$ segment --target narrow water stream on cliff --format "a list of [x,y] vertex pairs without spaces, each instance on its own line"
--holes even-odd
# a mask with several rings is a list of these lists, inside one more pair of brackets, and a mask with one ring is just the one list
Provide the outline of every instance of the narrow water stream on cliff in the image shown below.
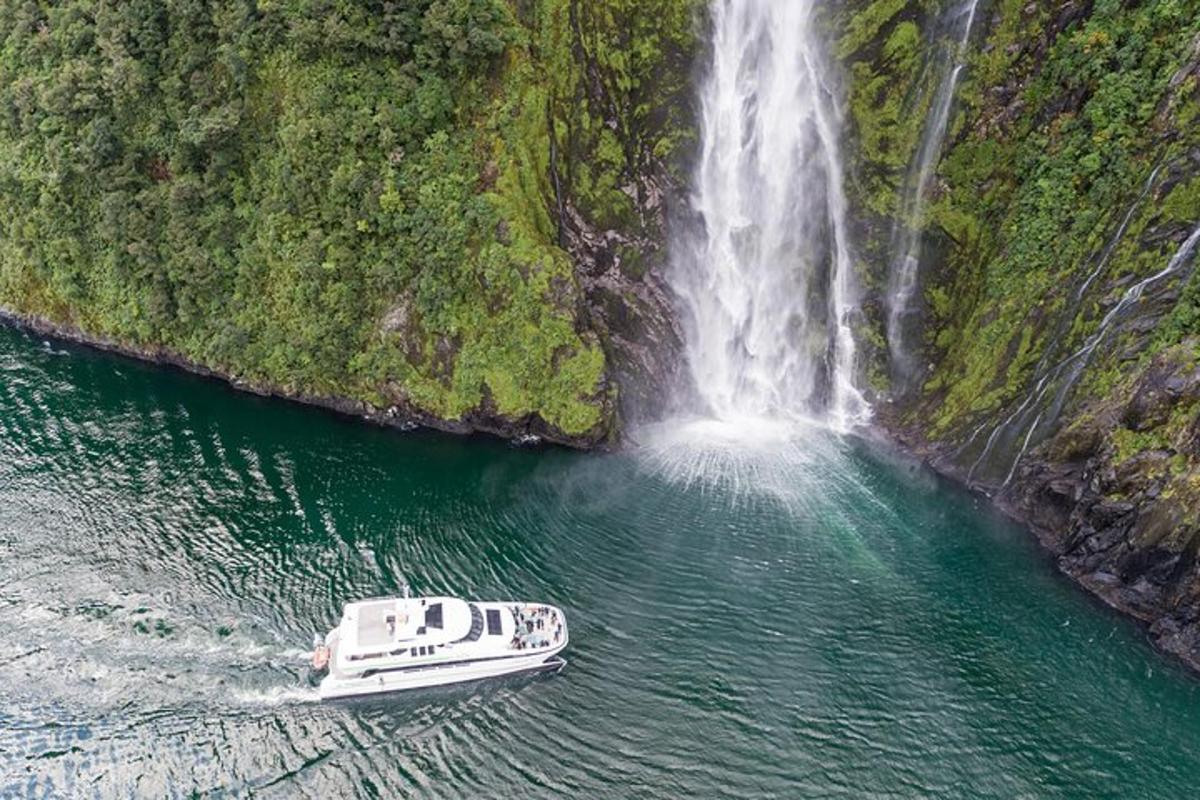
[[[733,480],[706,480],[712,471],[665,445],[608,456],[516,449],[499,443],[377,429],[307,409],[238,394],[218,384],[85,350],[63,347],[0,326],[0,687],[0,796],[164,796],[193,790],[285,797],[396,796],[460,797],[955,796],[1184,797],[1200,774],[1200,683],[1152,650],[1136,627],[1103,610],[1053,572],[1025,533],[993,517],[975,500],[860,442],[810,431],[794,449],[777,443],[762,462],[752,441],[742,441]],[[564,607],[573,622],[568,668],[557,676],[517,678],[350,703],[316,703],[303,660],[312,632],[332,625],[345,599],[396,591],[405,577],[420,591],[545,598]]]
[[929,66],[939,78],[932,96],[920,140],[901,194],[898,218],[894,224],[890,246],[892,260],[889,265],[888,278],[886,331],[893,379],[902,391],[909,389],[916,370],[914,344],[919,338],[919,318],[914,307],[923,250],[924,212],[948,128],[958,82],[966,66],[968,47],[977,16],[979,0],[965,0],[945,8],[940,26],[948,39],[935,53]]

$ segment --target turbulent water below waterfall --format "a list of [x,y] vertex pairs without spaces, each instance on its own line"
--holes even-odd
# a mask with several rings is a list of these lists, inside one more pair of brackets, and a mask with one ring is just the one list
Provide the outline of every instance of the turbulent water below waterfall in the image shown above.
[[[646,432],[641,445],[611,456],[517,449],[496,442],[381,430],[305,408],[238,394],[218,384],[85,350],[65,347],[0,326],[0,795],[108,797],[184,795],[510,797],[906,796],[1183,797],[1200,774],[1200,683],[1150,649],[1138,628],[1102,609],[1055,574],[1025,533],[993,517],[973,499],[862,442],[815,432],[742,431],[725,423]],[[343,600],[396,591],[405,578],[419,591],[546,599],[567,609],[574,633],[564,673],[321,705],[306,681],[304,657],[313,632],[330,626]]]

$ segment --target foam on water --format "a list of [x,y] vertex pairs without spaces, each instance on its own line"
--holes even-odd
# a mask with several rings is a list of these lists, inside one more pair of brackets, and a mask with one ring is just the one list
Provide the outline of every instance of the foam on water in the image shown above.
[[[695,417],[672,420],[639,430],[636,453],[645,469],[679,486],[717,495],[736,505],[760,498],[773,500],[799,513],[814,505],[824,504],[830,492],[850,488],[837,477],[849,454],[850,443],[821,420],[735,416],[726,418]],[[853,471],[844,469],[841,473],[849,481]]]
[[237,703],[252,706],[276,706],[298,704],[315,703],[321,700],[318,690],[314,687],[296,687],[274,686],[265,689],[257,690],[236,690],[231,694]]

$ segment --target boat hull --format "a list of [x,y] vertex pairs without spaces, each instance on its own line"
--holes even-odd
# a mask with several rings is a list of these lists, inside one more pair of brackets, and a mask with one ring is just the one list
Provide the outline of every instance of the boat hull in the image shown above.
[[439,665],[420,668],[386,671],[364,676],[343,676],[327,675],[319,684],[319,693],[322,700],[360,696],[448,685],[516,674],[559,670],[567,662],[557,655],[561,648],[524,655],[485,659],[470,663]]

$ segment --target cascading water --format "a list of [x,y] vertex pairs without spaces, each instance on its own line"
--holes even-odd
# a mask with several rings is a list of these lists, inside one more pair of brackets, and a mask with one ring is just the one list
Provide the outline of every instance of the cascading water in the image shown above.
[[[1063,314],[1033,372],[1037,379],[1022,403],[998,425],[994,426],[981,453],[974,462],[968,474],[969,479],[988,458],[997,442],[1004,438],[1011,427],[1018,433],[1031,416],[1037,415],[1023,441],[1021,452],[1027,450],[1038,424],[1045,418],[1044,410],[1038,405],[1048,391],[1051,380],[1056,378],[1069,360],[1057,361],[1067,328],[1074,318]],[[1089,288],[1104,271],[1128,228],[1134,216],[1150,193],[1159,174],[1169,163],[1159,163],[1151,172],[1138,195],[1126,212],[1114,235],[1110,238],[1093,268],[1074,293],[1073,306],[1079,307]],[[990,426],[991,419],[985,419],[964,441],[955,453],[957,457],[968,451],[977,441],[981,433]],[[1015,471],[1020,454],[1010,467],[1009,476]]]
[[[1124,292],[1120,299],[1103,317],[1096,331],[1075,351],[1042,375],[1023,403],[1007,418],[996,426],[968,474],[969,479],[985,464],[1002,436],[1014,422],[1022,421],[1036,411],[1036,415],[1028,429],[1001,485],[1001,489],[1011,482],[1022,459],[1038,433],[1056,421],[1069,396],[1095,352],[1127,310],[1140,301],[1147,288],[1185,268],[1200,243],[1200,226],[1196,226],[1162,270],[1138,282]],[[1093,272],[1076,297],[1082,298],[1082,289],[1094,279],[1098,272]],[[1042,407],[1043,401],[1050,396],[1053,389],[1052,399],[1047,407]],[[1121,227],[1121,233],[1128,220]]]
[[816,38],[812,0],[719,0],[712,5],[712,59],[701,90],[702,151],[694,180],[693,207],[699,219],[694,233],[677,242],[673,283],[685,307],[689,362],[704,412],[720,420],[759,419],[790,420],[814,418],[842,431],[865,419],[870,409],[855,385],[855,344],[851,327],[856,301],[839,146],[840,116],[833,83]]
[[955,89],[964,67],[968,44],[976,16],[978,0],[968,0],[951,8],[948,26],[954,44],[943,55],[938,70],[943,76],[933,100],[929,117],[907,179],[891,243],[892,260],[889,271],[887,333],[890,360],[894,382],[902,389],[910,381],[914,370],[911,340],[913,332],[906,323],[912,315],[923,243],[923,214],[930,186],[948,127]]

